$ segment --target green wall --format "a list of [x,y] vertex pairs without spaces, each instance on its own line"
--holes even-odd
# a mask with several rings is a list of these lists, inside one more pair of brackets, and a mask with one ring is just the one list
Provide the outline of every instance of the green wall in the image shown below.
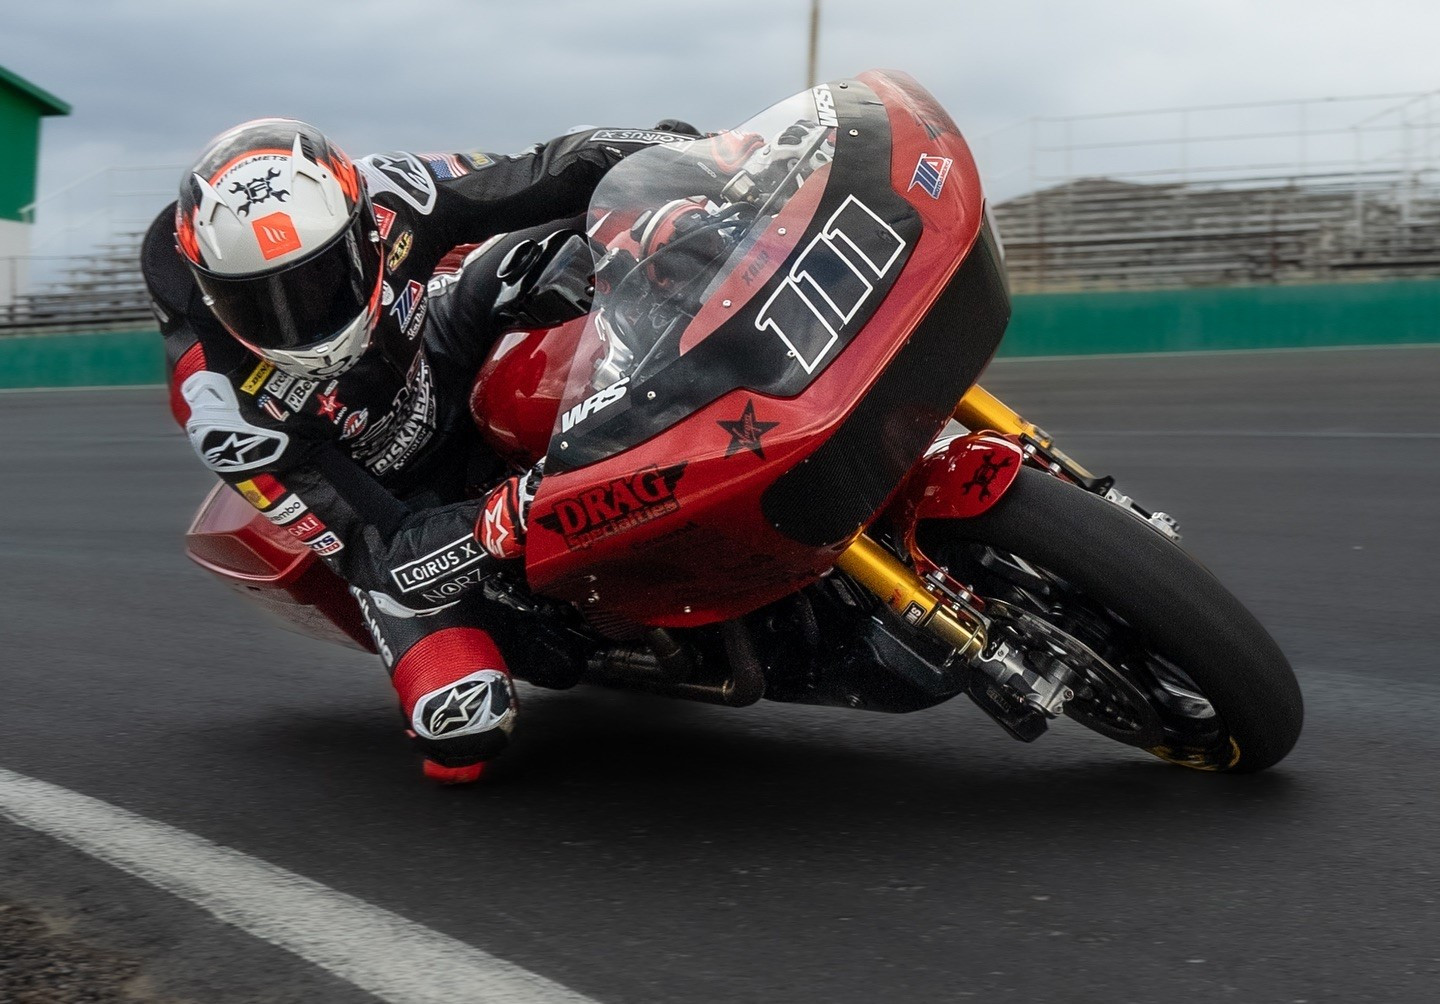
[[36,186],[40,119],[33,102],[8,87],[0,85],[0,151],[4,151],[4,159],[0,166],[0,219],[20,221],[20,208],[34,201]]
[[[1397,282],[1110,293],[1040,294],[1016,296],[1011,326],[1001,347],[1000,356],[1017,356],[1310,347],[1440,342],[1440,279]],[[0,388],[161,383],[164,379],[163,345],[157,331],[0,337]]]
[[90,333],[0,337],[0,388],[59,387],[146,384],[163,383],[165,379],[163,343],[157,330],[107,333]]
[[1440,342],[1440,279],[1345,284],[1247,287],[1135,292],[1032,294],[1015,296],[1011,323],[999,355],[1017,356],[1277,348]]

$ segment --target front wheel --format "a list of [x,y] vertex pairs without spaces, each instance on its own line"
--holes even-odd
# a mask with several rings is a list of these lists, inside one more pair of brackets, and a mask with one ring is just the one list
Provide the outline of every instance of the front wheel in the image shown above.
[[1248,610],[1196,560],[1152,528],[1105,499],[1026,467],[1006,494],[990,510],[973,518],[927,521],[918,528],[920,545],[988,603],[994,641],[1001,637],[1063,670],[1070,695],[1063,713],[1095,731],[1184,766],[1212,771],[1255,772],[1277,763],[1292,749],[1301,731],[1304,705],[1293,671],[1274,641]]

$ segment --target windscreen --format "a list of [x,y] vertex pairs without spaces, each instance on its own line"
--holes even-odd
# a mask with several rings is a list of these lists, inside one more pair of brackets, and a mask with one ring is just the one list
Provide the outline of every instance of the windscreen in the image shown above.
[[919,233],[918,217],[890,185],[890,137],[885,108],[863,83],[848,81],[816,87],[777,104],[732,130],[697,139],[651,132],[652,146],[625,159],[607,174],[593,197],[588,225],[595,262],[595,299],[569,377],[547,461],[552,472],[592,463],[638,444],[736,388],[783,397],[801,393],[865,323],[901,268]]

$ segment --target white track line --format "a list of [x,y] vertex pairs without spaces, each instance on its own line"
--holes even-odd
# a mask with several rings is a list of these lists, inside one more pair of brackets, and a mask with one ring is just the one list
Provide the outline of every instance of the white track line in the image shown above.
[[480,950],[316,882],[199,837],[89,797],[0,768],[0,816],[54,838],[195,904],[223,921],[294,954],[377,997],[395,1004],[553,1004],[595,1004],[587,997]]

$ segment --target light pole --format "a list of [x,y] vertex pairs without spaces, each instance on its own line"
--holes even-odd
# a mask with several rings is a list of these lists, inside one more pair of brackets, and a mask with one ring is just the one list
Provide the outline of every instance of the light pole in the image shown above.
[[818,83],[817,76],[817,58],[820,12],[820,0],[811,0],[809,23],[809,38],[807,76],[807,86],[812,88]]

